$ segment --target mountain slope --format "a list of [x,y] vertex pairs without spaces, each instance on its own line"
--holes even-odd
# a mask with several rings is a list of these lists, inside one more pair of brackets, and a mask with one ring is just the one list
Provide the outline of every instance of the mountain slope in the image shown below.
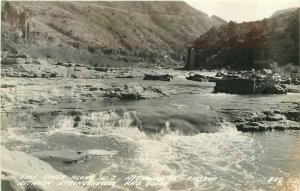
[[[43,2],[13,2],[8,5],[2,6],[2,12],[10,12],[14,10],[21,10],[28,15],[27,21],[30,25],[30,29],[26,35],[20,34],[26,36],[29,41],[37,44],[41,41],[51,45],[61,45],[65,46],[72,45],[76,47],[84,47],[88,46],[97,47],[119,47],[136,48],[159,47],[180,47],[192,42],[192,40],[212,27],[221,25],[226,22],[216,17],[208,17],[208,15],[192,8],[184,2],[177,1],[173,2],[169,1],[151,2],[142,1],[138,2]],[[4,18],[2,14],[3,21],[7,22],[10,18]],[[4,25],[4,28],[9,28],[9,25]]]
[[261,21],[247,22],[237,24],[233,22],[218,28],[213,28],[198,38],[193,45],[196,49],[195,68],[227,68],[240,69],[263,68],[269,67],[270,64],[285,65],[291,63],[295,65],[299,64],[299,17],[300,9],[299,8],[275,12],[270,18]]

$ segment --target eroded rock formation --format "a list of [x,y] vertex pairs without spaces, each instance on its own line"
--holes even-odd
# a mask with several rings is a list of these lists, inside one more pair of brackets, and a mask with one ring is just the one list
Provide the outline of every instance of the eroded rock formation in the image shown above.
[[29,39],[30,29],[29,13],[19,8],[14,7],[13,4],[15,2],[5,2],[2,7],[1,17],[2,21],[2,22],[6,22],[10,24],[16,31],[20,38],[22,38]]

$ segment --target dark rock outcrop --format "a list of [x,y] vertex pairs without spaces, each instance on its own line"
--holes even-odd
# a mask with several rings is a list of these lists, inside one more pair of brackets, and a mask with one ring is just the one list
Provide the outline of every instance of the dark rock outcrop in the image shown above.
[[221,79],[216,81],[216,85],[214,89],[214,93],[221,93],[240,94],[286,94],[287,92],[281,85],[275,82],[270,80],[252,79]]
[[214,89],[214,93],[221,93],[240,94],[254,94],[259,93],[259,89],[255,89],[256,80],[252,79],[222,79],[216,81],[216,85]]
[[214,89],[214,93],[221,93],[242,94],[286,94],[287,92],[286,88],[282,85],[280,84],[281,76],[277,74],[278,75],[271,75],[271,74],[267,76],[253,70],[252,71],[240,72],[235,72],[227,74],[222,74],[223,78],[221,79],[216,80],[216,85]]
[[[218,28],[212,28],[206,33],[198,38],[194,43],[195,54],[194,69],[199,68],[213,69],[220,68],[227,68],[239,70],[244,69],[248,70],[253,68],[258,69],[271,67],[273,64],[283,66],[288,64],[299,65],[299,17],[300,9],[299,8],[286,11],[280,14],[276,14],[270,18],[259,21],[238,23],[231,22]],[[189,69],[190,65],[185,67]]]

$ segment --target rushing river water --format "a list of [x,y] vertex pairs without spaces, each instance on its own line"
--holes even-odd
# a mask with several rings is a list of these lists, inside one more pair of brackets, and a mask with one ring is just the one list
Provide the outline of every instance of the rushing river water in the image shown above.
[[[97,178],[111,181],[116,186],[90,186],[89,190],[189,190],[193,191],[204,190],[287,190],[299,187],[300,179],[300,132],[294,131],[254,133],[246,133],[238,132],[233,124],[227,121],[221,111],[228,110],[239,112],[253,112],[288,107],[287,103],[298,101],[299,94],[260,96],[244,96],[220,94],[207,93],[192,95],[178,95],[167,98],[128,101],[116,100],[105,100],[65,103],[51,108],[41,109],[34,112],[23,112],[3,114],[3,124],[8,125],[2,131],[3,142],[8,148],[20,150],[30,153],[38,151],[50,150],[91,151],[102,154],[94,155],[88,160],[74,164],[67,164],[53,160],[47,160],[53,167],[69,176],[76,175],[86,176],[93,175]],[[47,123],[46,127],[41,125]],[[38,128],[36,124],[41,124]]]

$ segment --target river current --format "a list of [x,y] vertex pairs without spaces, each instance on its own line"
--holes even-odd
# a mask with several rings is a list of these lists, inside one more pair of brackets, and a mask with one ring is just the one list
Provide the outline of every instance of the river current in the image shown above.
[[[112,181],[113,186],[106,185],[90,186],[89,190],[188,190],[192,191],[207,190],[286,190],[299,189],[300,179],[300,133],[296,131],[269,132],[255,133],[244,133],[237,131],[233,123],[229,122],[221,111],[230,110],[237,112],[253,112],[286,107],[286,102],[298,101],[299,94],[259,96],[245,96],[222,94],[212,94],[208,92],[194,95],[178,95],[167,98],[163,98],[144,100],[105,100],[65,103],[51,108],[41,109],[37,112],[23,112],[3,114],[2,123],[7,127],[2,129],[3,144],[10,149],[15,149],[30,153],[48,150],[88,151],[96,153],[87,160],[72,164],[67,164],[50,159],[46,161],[56,169],[71,177],[75,175],[96,177],[100,180]],[[38,128],[32,124],[48,124]]]

